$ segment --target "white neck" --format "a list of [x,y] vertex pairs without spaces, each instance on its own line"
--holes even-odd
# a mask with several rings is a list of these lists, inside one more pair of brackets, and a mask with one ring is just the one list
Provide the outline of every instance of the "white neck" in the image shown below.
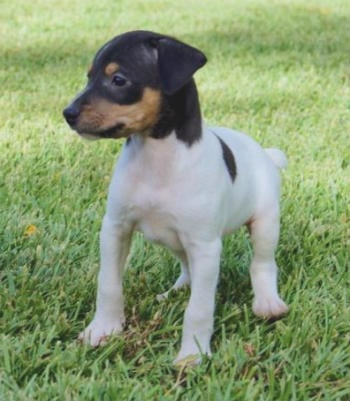
[[137,171],[145,177],[151,178],[154,181],[159,185],[165,184],[169,180],[177,170],[178,160],[185,147],[176,137],[174,132],[164,138],[160,139],[156,139],[138,134],[133,134],[124,148],[128,161],[134,165]]

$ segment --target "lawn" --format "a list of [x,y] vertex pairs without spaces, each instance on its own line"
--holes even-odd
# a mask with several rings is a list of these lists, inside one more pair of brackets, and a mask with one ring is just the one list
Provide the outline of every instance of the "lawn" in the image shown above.
[[[175,1],[41,0],[13,0],[0,3],[1,56],[0,61],[0,146],[1,158],[0,193],[0,401],[56,400],[69,401],[91,400],[316,401],[350,401],[350,180],[349,5],[346,0],[253,0],[243,1],[179,0]],[[172,361],[179,347],[183,314],[189,295],[188,289],[175,294],[160,304],[154,296],[170,287],[178,274],[179,266],[166,250],[152,245],[137,235],[134,241],[125,278],[127,326],[124,333],[97,350],[77,343],[76,337],[93,315],[99,257],[98,236],[110,177],[121,143],[116,141],[84,142],[68,129],[62,118],[62,109],[83,86],[87,69],[96,50],[114,35],[130,29],[148,29],[173,35],[202,49],[208,57],[209,63],[196,75],[204,116],[209,123],[230,126],[247,133],[267,147],[279,147],[288,154],[289,168],[283,172],[282,227],[277,257],[280,268],[279,288],[290,307],[289,315],[276,322],[269,323],[255,317],[251,310],[252,294],[248,273],[251,249],[245,229],[225,239],[218,289],[212,359],[195,368],[184,370],[173,368]]]

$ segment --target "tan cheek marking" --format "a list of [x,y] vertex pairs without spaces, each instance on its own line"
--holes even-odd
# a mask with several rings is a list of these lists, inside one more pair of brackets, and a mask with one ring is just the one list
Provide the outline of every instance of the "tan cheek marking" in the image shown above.
[[105,74],[107,75],[111,75],[118,71],[119,67],[119,65],[117,63],[113,62],[111,63],[109,63],[105,68]]
[[142,99],[138,102],[130,105],[120,105],[111,103],[103,99],[96,100],[92,107],[97,114],[102,117],[101,122],[100,129],[107,129],[120,123],[124,123],[126,131],[133,132],[142,132],[154,126],[158,120],[160,108],[160,103],[161,97],[159,91],[149,88],[145,88]]
[[130,126],[131,129],[135,128],[136,130],[140,129],[143,130],[148,129],[155,125],[159,118],[160,104],[161,97],[160,96],[160,92],[149,88],[145,88],[141,101],[134,105],[135,107],[131,110],[129,110],[130,116],[132,120]]

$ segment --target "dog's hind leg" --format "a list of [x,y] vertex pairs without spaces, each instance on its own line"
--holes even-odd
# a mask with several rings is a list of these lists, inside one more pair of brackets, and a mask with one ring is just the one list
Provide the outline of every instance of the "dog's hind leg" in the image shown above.
[[173,286],[167,291],[161,294],[157,295],[157,300],[160,301],[164,300],[164,299],[168,298],[169,293],[174,290],[177,290],[185,286],[190,284],[190,272],[189,272],[187,259],[185,254],[180,252],[175,255],[180,259],[181,263],[181,271],[180,275],[177,279]]
[[275,250],[278,242],[279,234],[279,211],[277,207],[276,209],[254,219],[249,226],[254,253],[250,268],[250,273],[254,294],[253,310],[256,315],[265,318],[275,318],[280,316],[288,311],[288,307],[281,299],[278,294],[277,285],[277,266],[275,260]]

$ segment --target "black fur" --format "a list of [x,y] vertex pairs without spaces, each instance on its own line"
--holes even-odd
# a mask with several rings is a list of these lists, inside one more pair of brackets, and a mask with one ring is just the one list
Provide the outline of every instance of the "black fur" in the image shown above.
[[162,103],[161,117],[156,125],[153,129],[151,136],[155,138],[163,138],[170,134],[174,130],[177,138],[190,146],[196,141],[200,139],[202,130],[201,115],[197,90],[193,78],[191,81],[174,94],[170,96],[164,96]]
[[157,45],[158,55],[158,66],[161,86],[164,93],[168,95],[173,95],[192,79],[193,74],[206,63],[206,58],[202,52],[192,47],[171,38],[164,37],[159,40]]

